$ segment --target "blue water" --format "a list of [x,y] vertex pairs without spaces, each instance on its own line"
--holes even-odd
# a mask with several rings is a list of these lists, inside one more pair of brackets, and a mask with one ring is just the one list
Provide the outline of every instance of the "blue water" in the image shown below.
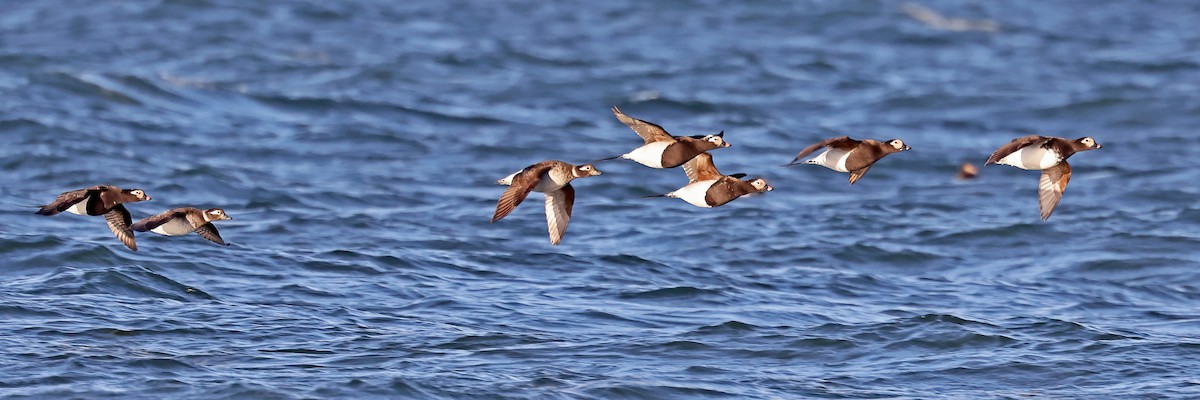
[[[899,1],[323,1],[135,0],[6,2],[0,19],[0,393],[8,398],[923,398],[1192,398],[1200,396],[1200,134],[1200,2],[922,1],[919,6],[996,29],[962,29],[910,16]],[[653,170],[623,160],[598,164],[605,175],[578,181],[574,216],[562,246],[549,245],[539,193],[501,222],[489,223],[504,175],[545,158],[581,162],[624,153],[641,142],[607,110],[612,106],[681,134],[725,132],[733,146],[713,153],[722,172],[767,176],[776,191],[707,211],[673,199],[643,199],[684,185],[682,170]],[[154,200],[128,206],[136,219],[176,206],[223,207],[235,220],[217,223],[229,248],[193,236],[138,235],[139,252],[125,250],[97,217],[34,215],[33,209],[61,192],[97,184],[144,188]],[[975,181],[954,180],[961,162],[981,164],[996,147],[1025,134],[1095,137],[1105,148],[1073,156],[1074,175],[1059,208],[1047,223],[1038,219],[1035,172],[989,165]],[[815,166],[779,168],[809,143],[835,135],[906,141],[914,150],[887,157],[852,187],[845,175]]]

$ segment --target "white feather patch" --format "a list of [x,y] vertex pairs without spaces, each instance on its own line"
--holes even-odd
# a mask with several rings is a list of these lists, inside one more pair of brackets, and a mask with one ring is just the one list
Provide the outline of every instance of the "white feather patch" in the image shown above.
[[654,142],[641,146],[626,154],[620,157],[631,160],[652,168],[663,168],[662,161],[662,157],[664,152],[667,147],[676,142]]
[[1019,149],[999,160],[996,164],[1008,165],[1027,170],[1043,170],[1055,166],[1061,161],[1057,152],[1034,145]]
[[705,199],[708,189],[719,180],[706,180],[693,183],[683,187],[675,191],[665,194],[669,197],[681,199],[695,206],[705,208],[711,208],[712,206],[708,204]]
[[87,215],[87,206],[88,200],[89,199],[85,198],[78,202],[67,209],[65,211],[79,215]]
[[809,160],[805,163],[820,165],[839,172],[850,172],[846,167],[846,162],[853,150],[848,151],[841,149],[831,148]]
[[513,183],[512,182],[515,177],[520,171],[512,173],[504,178],[498,180],[497,183],[501,185],[509,186]]

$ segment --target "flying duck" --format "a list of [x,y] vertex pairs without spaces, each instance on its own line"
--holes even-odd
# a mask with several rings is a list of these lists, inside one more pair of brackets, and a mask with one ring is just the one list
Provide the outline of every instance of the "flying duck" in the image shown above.
[[644,145],[622,155],[601,160],[609,160],[618,158],[632,160],[643,165],[653,168],[673,168],[681,165],[703,152],[719,148],[730,147],[729,143],[723,140],[723,131],[714,135],[682,136],[672,136],[659,125],[627,116],[614,106],[612,110],[618,120],[627,125],[644,140]]
[[181,207],[165,211],[156,215],[143,219],[132,225],[133,230],[141,232],[152,232],[164,235],[173,236],[187,235],[193,232],[208,240],[221,245],[226,245],[212,221],[232,219],[221,208],[213,208],[206,210],[190,207]]
[[1038,135],[1031,135],[1014,139],[1009,143],[1002,146],[989,157],[985,165],[994,164],[1008,165],[1027,170],[1041,170],[1038,193],[1042,221],[1047,220],[1053,212],[1061,198],[1071,176],[1072,170],[1066,159],[1077,152],[1103,148],[1092,137],[1083,137],[1073,140],[1057,137],[1046,137]]
[[691,160],[684,164],[683,168],[689,180],[689,184],[672,192],[652,197],[667,197],[681,199],[695,206],[705,208],[711,208],[723,205],[743,196],[767,192],[774,190],[763,177],[744,181],[739,179],[747,175],[741,173],[729,175],[722,175],[713,164],[711,155],[705,152],[700,154]]
[[113,186],[101,185],[62,193],[51,203],[42,206],[35,214],[50,216],[58,214],[65,211],[73,214],[94,216],[99,215],[104,216],[110,229],[120,241],[133,251],[137,250],[136,244],[133,232],[130,228],[131,220],[130,214],[123,204],[149,200],[152,198],[140,189],[123,189]]
[[800,165],[800,160],[822,147],[827,147],[826,151],[803,163],[820,165],[839,172],[850,172],[849,183],[852,185],[862,177],[874,163],[889,154],[912,149],[900,139],[893,139],[886,142],[880,142],[868,139],[860,140],[851,139],[846,135],[825,140],[811,145],[800,152],[787,166]]
[[601,175],[600,171],[590,164],[576,166],[562,161],[548,160],[529,166],[496,182],[510,186],[501,195],[491,222],[495,222],[503,218],[513,211],[528,195],[532,191],[542,192],[545,196],[545,209],[550,240],[554,246],[560,243],[569,223],[575,197],[575,191],[570,182],[575,179]]

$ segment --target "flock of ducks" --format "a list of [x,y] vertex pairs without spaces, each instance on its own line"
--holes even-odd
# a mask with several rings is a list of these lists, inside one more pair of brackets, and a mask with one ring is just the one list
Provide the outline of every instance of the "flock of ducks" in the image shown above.
[[52,216],[65,211],[76,215],[104,216],[110,229],[118,239],[132,251],[138,251],[133,231],[156,233],[171,236],[187,235],[194,232],[206,239],[221,245],[226,245],[212,221],[232,219],[220,208],[202,210],[191,207],[174,208],[132,223],[131,215],[123,204],[152,200],[142,189],[124,189],[114,186],[101,185],[62,193],[53,201],[41,207],[36,213],[40,215]]
[[[600,160],[628,159],[651,168],[664,169],[682,166],[689,184],[674,191],[652,197],[677,198],[695,206],[705,208],[718,207],[745,196],[764,193],[774,190],[764,177],[742,180],[747,174],[724,175],[717,170],[708,151],[732,146],[723,137],[724,131],[714,135],[674,136],[657,124],[628,116],[615,106],[611,109],[617,119],[629,127],[643,139],[643,145],[621,155]],[[554,245],[560,244],[570,219],[575,195],[571,182],[576,179],[601,175],[601,171],[591,164],[576,165],[556,160],[548,160],[533,164],[496,182],[509,187],[501,194],[491,221],[496,222],[508,215],[533,191],[544,193],[546,215],[550,241]],[[1065,160],[1077,152],[1102,148],[1091,136],[1073,140],[1057,137],[1031,135],[1014,139],[994,152],[985,163],[1007,165],[1027,170],[1042,170],[1038,189],[1041,220],[1047,220],[1056,208],[1071,176],[1071,167]],[[890,154],[911,150],[900,138],[882,142],[868,139],[858,140],[842,136],[827,139],[813,144],[800,151],[787,166],[813,164],[849,174],[849,184],[855,184],[879,160]],[[979,171],[972,165],[966,164],[960,172],[961,177],[972,177]],[[800,161],[821,148],[826,149],[811,159]]]
[[[709,208],[721,206],[742,197],[768,192],[774,189],[764,177],[743,180],[746,174],[723,175],[715,166],[710,151],[732,146],[723,137],[724,131],[714,135],[674,136],[657,124],[634,118],[613,107],[614,115],[643,139],[644,144],[622,155],[600,160],[628,159],[651,168],[664,169],[682,166],[689,184],[670,192],[650,197],[678,198],[696,207]],[[217,244],[226,245],[212,221],[232,219],[220,207],[204,210],[191,207],[174,208],[133,223],[129,212],[123,204],[151,200],[143,190],[101,185],[62,193],[54,201],[40,207],[36,214],[51,216],[65,211],[80,215],[103,216],[114,235],[131,250],[137,251],[134,231],[176,236],[194,233]],[[511,213],[533,191],[545,194],[545,209],[550,241],[554,246],[560,244],[569,223],[575,198],[575,190],[570,183],[576,179],[602,175],[593,164],[575,165],[556,160],[547,160],[529,166],[497,181],[508,187],[500,196],[491,222],[499,221]],[[1032,135],[1015,139],[996,150],[985,163],[1007,165],[1027,170],[1042,170],[1038,189],[1041,220],[1047,220],[1056,208],[1071,176],[1071,167],[1065,160],[1077,152],[1102,148],[1091,136],[1070,140],[1062,138]],[[806,147],[786,166],[813,164],[849,174],[849,184],[855,184],[877,162],[887,155],[911,150],[900,138],[882,142],[868,139],[858,140],[842,136],[827,139]],[[968,163],[959,175],[965,177],[973,176],[977,171]],[[823,152],[808,160],[800,161],[823,147]]]

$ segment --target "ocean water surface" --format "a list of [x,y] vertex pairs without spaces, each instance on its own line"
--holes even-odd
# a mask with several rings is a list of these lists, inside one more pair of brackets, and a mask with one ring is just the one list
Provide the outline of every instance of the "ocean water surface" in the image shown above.
[[[773,1],[320,1],[142,0],[98,2],[64,0],[5,4],[0,25],[0,398],[648,398],[1194,398],[1200,395],[1200,134],[1200,2]],[[573,220],[561,246],[548,244],[541,195],[535,193],[504,221],[488,223],[502,189],[494,180],[541,160],[585,162],[628,152],[642,142],[608,112],[613,105],[680,135],[724,132],[732,147],[712,153],[720,171],[767,177],[776,191],[705,210],[674,199],[645,199],[686,184],[682,170],[652,170],[625,160],[598,163],[605,175],[578,181]],[[235,219],[218,223],[228,248],[191,236],[138,235],[139,252],[125,250],[97,217],[33,214],[60,192],[100,184],[142,188],[155,199],[127,206],[136,220],[178,206],[222,207]],[[1096,138],[1105,148],[1072,156],[1074,176],[1055,214],[1045,223],[1037,218],[1037,172],[987,165],[973,181],[953,177],[962,162],[981,164],[999,145],[1026,134]],[[852,187],[845,175],[815,166],[779,167],[810,143],[837,135],[878,139],[903,138],[914,150],[888,156]]]

